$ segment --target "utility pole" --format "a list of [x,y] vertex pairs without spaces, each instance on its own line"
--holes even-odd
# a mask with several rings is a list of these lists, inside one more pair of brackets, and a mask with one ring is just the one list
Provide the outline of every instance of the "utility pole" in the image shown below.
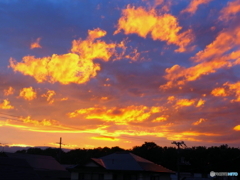
[[186,145],[183,141],[179,142],[173,141],[172,144],[175,144],[177,147],[177,180],[180,180],[180,150],[181,146],[185,146],[186,148]]
[[62,140],[61,136],[60,138],[60,144],[59,142],[60,146],[60,150],[61,150]]
[[59,144],[59,152],[58,157],[60,164],[61,162],[61,153],[62,149],[61,151],[62,141],[62,137],[60,137],[60,142],[56,144]]

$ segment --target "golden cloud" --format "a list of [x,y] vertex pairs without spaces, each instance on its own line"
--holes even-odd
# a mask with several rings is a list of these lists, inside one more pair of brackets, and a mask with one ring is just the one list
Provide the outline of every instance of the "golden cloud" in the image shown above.
[[35,42],[31,43],[30,48],[30,49],[41,48],[42,48],[40,44],[40,42],[41,38],[37,38]]
[[108,100],[108,97],[101,97],[101,100]]
[[15,91],[13,87],[9,87],[9,88],[4,90],[4,95],[7,96],[14,94],[14,90]]
[[52,125],[56,126],[59,126],[59,122],[55,120],[50,120],[44,119],[40,121],[38,120],[34,120],[30,118],[32,117],[28,116],[26,118],[22,118],[22,117],[18,119],[20,120],[24,123],[32,124],[36,126],[54,126]]
[[22,74],[31,76],[35,78],[37,82],[41,83],[44,82],[48,82],[52,83],[59,82],[63,84],[75,83],[80,84],[84,83],[88,81],[97,75],[97,71],[101,69],[99,64],[93,62],[93,60],[98,59],[105,61],[109,61],[111,57],[115,52],[115,47],[122,47],[125,45],[121,43],[119,45],[112,43],[108,44],[105,42],[97,39],[106,35],[106,31],[104,31],[98,28],[98,29],[88,31],[88,36],[86,40],[78,39],[80,40],[73,40],[72,44],[71,53],[60,55],[54,54],[50,57],[36,58],[33,56],[27,56],[23,57],[22,62],[18,62],[12,58],[10,60],[10,67],[15,71],[21,72]]
[[2,104],[1,102],[0,104],[0,109],[14,109],[14,106],[10,105],[10,100],[9,102],[7,99],[3,100]]
[[211,94],[214,96],[223,96],[221,97],[227,96],[227,94],[225,88],[219,87],[220,88],[216,88],[211,91]]
[[142,127],[128,126],[121,130],[117,130],[113,132],[110,132],[106,133],[106,135],[113,136],[117,137],[122,135],[133,136],[148,136],[165,137],[166,135],[166,133],[165,133],[163,128],[156,128]]
[[204,105],[205,104],[205,100],[201,99],[182,99],[172,96],[169,96],[167,99],[169,104],[170,103],[174,103],[175,105],[174,104],[175,109],[177,109],[181,107],[186,107],[191,106],[200,107]]
[[81,57],[81,59],[85,59],[91,61],[98,58],[99,59],[101,59],[105,61],[109,61],[110,57],[114,54],[117,44],[112,43],[108,44],[106,42],[99,40],[95,40],[98,38],[102,37],[106,35],[106,31],[104,31],[98,28],[98,29],[88,31],[88,36],[87,40],[80,40],[82,39],[76,40],[74,40],[73,39],[71,52],[74,53],[79,54]]
[[206,101],[202,99],[201,99],[197,102],[196,107],[200,107],[204,105]]
[[91,137],[91,139],[99,140],[112,141],[119,141],[120,139],[115,137],[107,136],[97,136],[95,137]]
[[186,9],[182,10],[181,13],[190,13],[191,15],[195,14],[195,13],[200,5],[202,4],[206,4],[210,2],[211,1],[213,0],[191,0],[190,4],[188,5]]
[[105,130],[108,126],[99,125],[94,128],[85,126],[75,127],[68,126],[60,123],[60,122],[56,120],[46,119],[40,120],[32,119],[31,116],[26,116],[28,117],[19,117],[17,120],[16,118],[12,119],[9,118],[8,120],[4,121],[0,121],[0,127],[4,127],[2,126],[8,127],[12,127],[23,130],[30,131],[38,132],[57,133],[83,133],[102,134],[106,134],[107,131]]
[[152,9],[148,11],[141,7],[135,8],[128,5],[126,9],[122,10],[122,16],[118,22],[118,29],[113,33],[116,34],[123,30],[125,34],[137,34],[141,37],[146,38],[149,33],[153,40],[165,41],[169,44],[174,44],[180,47],[175,51],[182,52],[186,51],[186,47],[193,41],[193,36],[191,30],[180,33],[181,28],[178,23],[177,18],[170,14],[157,15],[156,10]]
[[36,98],[37,96],[37,94],[32,87],[28,87],[30,88],[24,88],[21,90],[20,91],[19,97],[21,97],[25,99],[25,100],[29,100],[30,101]]
[[110,122],[114,122],[119,125],[124,124],[124,125],[129,123],[130,122],[143,122],[143,121],[148,119],[152,114],[157,113],[158,113],[164,110],[164,108],[162,107],[149,107],[141,105],[140,106],[136,106],[132,105],[133,106],[128,106],[124,108],[120,108],[114,107],[110,108],[104,107],[94,107],[82,109],[77,110],[71,113],[68,113],[68,116],[71,118],[81,115],[85,117],[87,119],[99,119],[103,121]]
[[220,64],[222,60],[226,61],[229,59],[234,59],[239,58],[239,51],[232,51],[232,52],[227,54],[227,59],[225,58],[223,58],[219,61],[215,60],[214,56],[215,57],[220,57],[225,53],[226,53],[237,45],[239,45],[240,43],[240,34],[239,29],[240,31],[240,26],[238,26],[233,29],[228,31],[224,31],[220,32],[216,38],[211,44],[207,45],[205,49],[201,51],[200,51],[191,59],[194,60],[196,62],[208,61],[213,59],[215,63],[219,62]]
[[199,138],[197,137],[202,136],[210,136],[208,137],[215,136],[220,136],[220,134],[216,133],[212,133],[194,131],[190,131],[176,132],[172,129],[174,125],[173,123],[169,123],[165,125],[156,126],[152,127],[146,127],[136,126],[130,125],[132,126],[127,125],[123,128],[120,130],[116,130],[113,132],[107,132],[106,135],[110,136],[119,137],[123,135],[130,136],[138,137],[145,136],[164,137],[168,140],[180,140],[199,141],[203,141]]
[[98,126],[94,128],[81,127],[81,128],[66,126],[57,121],[53,120],[34,120],[29,116],[25,118],[20,118],[19,121],[13,120],[8,120],[4,123],[1,123],[0,126],[4,126],[13,127],[23,130],[39,132],[58,133],[84,133],[99,134],[99,136],[93,136],[91,139],[111,141],[118,141],[123,138],[124,135],[129,136],[137,137],[146,136],[160,137],[164,137],[169,140],[186,140],[195,141],[193,140],[202,141],[195,137],[202,136],[219,136],[219,134],[213,133],[208,133],[193,131],[186,131],[179,133],[176,132],[172,129],[174,125],[173,123],[170,123],[163,125],[151,127],[143,126],[137,126],[126,124],[121,124],[122,128],[116,130],[110,131],[106,128],[111,128],[110,126],[102,125]]
[[65,101],[69,99],[68,97],[64,97],[66,98],[61,98],[60,101]]
[[95,77],[100,69],[100,64],[95,64],[90,60],[80,59],[79,55],[71,53],[62,55],[58,55],[54,54],[52,57],[42,58],[36,58],[32,56],[27,56],[23,58],[23,62],[17,63],[12,59],[10,59],[10,65],[15,71],[19,71],[25,75],[29,75],[35,78],[37,82],[41,83],[46,81],[52,83],[59,82],[63,84],[76,83],[80,84],[87,82],[90,78]]
[[158,117],[151,121],[154,122],[159,122],[166,121],[168,119],[169,115],[163,115],[159,117]]
[[225,83],[224,85],[229,87],[229,90],[234,92],[236,97],[236,99],[232,101],[239,102],[240,102],[240,81],[238,82],[230,84],[232,83]]
[[240,125],[238,125],[233,128],[235,131],[240,131]]
[[195,137],[202,136],[220,136],[220,134],[214,133],[206,133],[194,131],[183,131],[185,132],[177,133],[172,133],[170,137],[169,135],[167,139],[170,140],[181,140],[196,141],[203,141],[199,138],[197,138]]
[[55,101],[54,100],[52,97],[57,94],[56,93],[54,90],[48,90],[47,93],[42,95],[42,97],[46,97],[47,98],[47,102],[50,104],[51,104]]
[[194,99],[179,99],[178,101],[177,99],[176,106],[179,107],[190,106],[195,105],[193,104],[197,101]]
[[229,51],[235,47],[235,46],[240,44],[240,27],[236,27],[236,28],[227,32],[224,31],[220,33],[212,43],[207,46],[204,50],[197,53],[192,59],[194,62],[198,63],[197,65],[187,68],[176,65],[166,69],[166,74],[164,77],[169,81],[165,84],[160,86],[161,89],[166,89],[171,88],[177,86],[181,86],[185,84],[190,81],[194,81],[198,79],[204,75],[207,75],[211,73],[215,73],[219,69],[226,67],[229,68],[236,65],[240,64],[240,50],[234,51]]
[[239,82],[233,83],[226,82],[224,85],[223,83],[223,87],[219,87],[212,90],[211,94],[214,96],[223,96],[221,97],[229,96],[234,94],[236,97],[237,98],[231,101],[234,102],[240,102],[240,80]]
[[195,124],[195,126],[200,124],[204,122],[205,120],[206,122],[206,119],[200,118],[199,120],[193,123],[194,126]]
[[168,102],[169,103],[173,102],[176,98],[175,96],[170,96],[167,98]]

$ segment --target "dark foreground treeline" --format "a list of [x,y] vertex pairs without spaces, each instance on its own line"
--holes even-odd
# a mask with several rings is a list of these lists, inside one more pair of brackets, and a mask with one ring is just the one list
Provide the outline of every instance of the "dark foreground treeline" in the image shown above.
[[[240,170],[240,149],[238,148],[229,147],[228,145],[222,145],[218,147],[205,147],[201,146],[178,150],[174,147],[161,147],[157,145],[153,142],[146,142],[140,146],[136,146],[131,149],[127,151],[131,152],[155,163],[160,164],[172,170],[177,170],[177,166],[178,158],[179,157],[180,170],[185,171],[207,171],[205,172],[214,171],[227,171],[231,172]],[[79,164],[84,163],[91,158],[96,158],[110,154],[115,152],[124,151],[124,149],[117,147],[103,147],[105,148],[83,149],[79,149],[71,150],[67,152],[61,151],[56,148],[49,148],[45,149],[37,148],[31,148],[24,150],[17,151],[16,153],[22,153],[43,155],[47,155],[51,156],[55,158],[63,164]]]

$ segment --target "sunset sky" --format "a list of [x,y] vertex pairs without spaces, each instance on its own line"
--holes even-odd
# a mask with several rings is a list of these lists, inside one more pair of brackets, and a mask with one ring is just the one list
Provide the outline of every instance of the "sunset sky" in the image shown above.
[[62,137],[65,148],[86,148],[119,146],[123,148],[128,148],[148,142],[154,142],[160,146],[171,146],[171,141],[183,141],[189,146],[208,146],[225,144],[236,147],[240,147],[240,16],[240,0],[43,0],[0,0],[0,142],[5,145],[34,146],[47,146],[56,147],[60,137]]

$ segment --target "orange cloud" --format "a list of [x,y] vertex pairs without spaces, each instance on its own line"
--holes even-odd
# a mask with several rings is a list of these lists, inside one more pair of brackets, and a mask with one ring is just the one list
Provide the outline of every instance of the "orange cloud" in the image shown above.
[[211,73],[215,73],[219,69],[226,67],[229,68],[236,65],[240,64],[240,50],[234,51],[229,51],[235,47],[235,46],[240,44],[240,27],[236,27],[236,28],[227,32],[227,31],[220,32],[216,39],[210,44],[202,51],[198,52],[192,59],[194,62],[198,63],[197,65],[187,68],[176,65],[166,69],[166,75],[164,76],[169,82],[159,87],[162,89],[166,89],[171,88],[175,86],[181,86],[185,84],[190,81],[194,81],[198,79],[204,75],[207,75]]
[[201,99],[197,100],[199,99],[179,99],[173,96],[171,96],[166,99],[168,99],[168,103],[175,103],[174,107],[177,109],[181,107],[186,107],[191,106],[200,107],[204,105],[205,104],[205,100]]
[[[11,58],[10,61],[10,67],[15,71],[21,72],[22,74],[31,76],[35,78],[37,82],[41,83],[44,82],[48,82],[52,83],[59,82],[63,84],[75,83],[80,84],[84,83],[88,81],[97,75],[97,71],[101,69],[99,64],[93,62],[93,60],[98,59],[105,61],[109,61],[111,57],[114,53],[115,49],[118,45],[113,43],[108,44],[105,42],[97,39],[106,35],[106,31],[99,29],[99,28],[88,32],[88,36],[86,40],[73,40],[72,45],[71,53],[60,55],[54,54],[50,57],[36,58],[33,56],[27,56],[23,57],[22,62],[17,62]],[[118,46],[124,46],[122,44]]]
[[13,87],[9,87],[9,88],[4,90],[4,95],[7,96],[14,94],[15,89],[14,91]]
[[170,103],[173,102],[176,98],[177,97],[171,96],[170,95],[167,99],[169,104]]
[[228,83],[223,84],[223,87],[219,87],[214,89],[215,90],[212,90],[211,94],[215,96],[223,96],[223,97],[235,94],[236,98],[235,100],[232,100],[232,102],[240,102],[240,82],[232,83],[226,82]]
[[229,20],[235,16],[233,15],[235,15],[240,12],[240,1],[238,0],[234,0],[236,1],[228,2],[228,3],[226,7],[221,10],[221,15],[219,19],[222,20],[228,21]]
[[200,107],[204,105],[205,104],[205,100],[201,99],[197,102],[196,107]]
[[235,131],[240,131],[240,125],[238,125],[233,128]]
[[229,87],[229,90],[235,92],[236,99],[232,101],[239,102],[240,102],[240,80],[239,82],[231,84],[229,83],[225,83],[224,85]]
[[119,137],[120,135],[137,136],[147,136],[164,137],[168,140],[181,140],[198,141],[202,141],[200,137],[199,139],[199,136],[220,136],[220,134],[216,133],[209,133],[193,131],[190,131],[176,132],[172,130],[174,124],[170,123],[168,124],[159,126],[151,127],[143,126],[145,127],[137,126],[131,126],[127,125],[124,129],[113,131],[115,132],[107,133],[108,137],[109,136]]
[[3,99],[3,103],[0,103],[0,109],[14,109],[14,106],[10,105],[10,102],[9,101],[5,99],[4,101]]
[[218,87],[220,88],[216,88],[212,90],[211,94],[214,96],[224,96],[222,97],[227,96],[227,94],[225,88],[224,88]]
[[0,122],[0,126],[4,126],[13,127],[23,130],[39,132],[58,133],[84,133],[99,134],[93,136],[92,139],[100,140],[113,141],[118,141],[122,139],[121,136],[125,136],[124,135],[136,137],[146,136],[163,137],[169,140],[192,140],[196,139],[198,141],[202,141],[196,138],[199,136],[217,136],[220,134],[210,133],[205,133],[193,131],[186,131],[179,133],[173,131],[174,124],[170,123],[163,125],[150,127],[144,126],[133,125],[125,124],[121,124],[121,128],[109,131],[108,128],[112,127],[105,125],[96,126],[95,128],[81,127],[74,127],[66,126],[55,120],[37,120],[33,119],[29,116],[25,118],[19,118],[19,121],[15,120],[8,120],[4,123]]
[[68,53],[70,54],[58,55],[54,54],[52,57],[42,58],[35,58],[32,56],[28,56],[24,57],[22,63],[17,63],[11,59],[10,61],[10,65],[15,71],[19,71],[25,75],[29,75],[35,78],[37,82],[41,83],[46,81],[52,83],[59,82],[63,84],[76,83],[80,84],[86,82],[91,78],[95,77],[100,69],[100,64],[94,64],[91,60],[81,59],[78,54]]
[[159,122],[166,121],[168,119],[169,115],[163,115],[159,117],[158,117],[151,121],[154,122]]
[[192,124],[195,125],[195,126],[200,124],[204,122],[205,121],[207,120],[202,118],[197,121]]
[[30,88],[23,88],[20,92],[19,97],[21,97],[25,99],[25,100],[29,100],[30,101],[36,98],[37,96],[37,94],[32,87],[28,87]]
[[108,126],[99,125],[95,127],[90,127],[90,128],[86,126],[74,127],[68,126],[60,123],[59,121],[55,120],[47,119],[39,120],[33,119],[29,116],[25,117],[19,117],[18,120],[16,118],[12,119],[9,119],[5,121],[0,121],[0,127],[12,127],[23,130],[28,131],[40,132],[57,133],[84,133],[101,134],[105,134],[108,132],[105,130]]
[[108,100],[108,97],[101,97],[101,100]]
[[40,42],[41,38],[37,38],[35,42],[31,43],[30,48],[31,49],[38,48],[42,48],[40,44]]
[[181,13],[190,13],[191,15],[195,14],[195,13],[197,10],[199,6],[199,5],[204,4],[206,4],[210,2],[211,1],[213,0],[191,0],[191,1],[187,8],[181,11]]
[[109,136],[98,136],[96,137],[91,137],[91,139],[99,140],[112,141],[118,141],[121,139]]
[[64,97],[66,98],[61,98],[60,101],[65,101],[69,99],[68,97]]
[[187,106],[192,106],[195,102],[197,100],[191,99],[180,99],[176,102],[176,106],[180,107]]
[[32,124],[36,126],[51,126],[55,125],[53,126],[57,126],[59,125],[58,121],[54,120],[50,120],[44,119],[40,121],[38,120],[32,120],[30,116],[25,117],[27,118],[19,118],[23,123],[27,123]]
[[54,92],[56,91],[50,90],[48,90],[47,93],[42,95],[42,97],[46,97],[47,98],[47,102],[50,104],[51,104],[55,101],[54,100],[52,97],[57,94]]
[[151,128],[144,126],[146,127],[141,127],[131,126],[127,125],[124,129],[118,130],[115,131],[110,133],[111,132],[105,133],[109,136],[112,136],[117,137],[122,135],[135,136],[153,136],[162,137],[166,137],[166,133],[165,131],[166,127],[162,126],[158,126],[153,128],[152,126]]
[[170,137],[169,135],[167,139],[170,140],[182,140],[197,141],[203,141],[199,139],[201,138],[197,138],[195,137],[202,136],[220,136],[220,134],[212,133],[205,133],[194,131],[184,131],[186,132],[177,133],[173,133]]
[[[192,59],[196,62],[206,61],[212,59],[214,59],[214,57],[220,57],[225,53],[232,49],[235,45],[239,45],[240,43],[240,36],[239,29],[240,31],[240,26],[238,27],[237,27],[232,30],[228,31],[224,31],[220,32],[218,36],[216,38],[211,44],[207,45],[205,49],[201,51],[198,52]],[[234,58],[233,59],[237,57],[239,58],[239,51],[232,52],[232,53],[225,57],[232,58]]]
[[76,40],[74,40],[73,39],[71,52],[75,53],[80,55],[81,59],[92,60],[97,59],[95,58],[101,59],[105,61],[109,61],[110,57],[114,54],[115,50],[115,48],[117,45],[113,43],[108,44],[105,42],[100,40],[96,40],[98,38],[102,37],[106,35],[106,31],[104,31],[98,28],[98,29],[88,31],[88,36],[87,40],[80,40],[82,39]]
[[173,15],[169,14],[157,15],[156,10],[152,9],[148,11],[141,7],[136,8],[128,5],[127,8],[122,11],[122,16],[118,22],[118,29],[113,33],[116,34],[123,30],[125,34],[137,34],[145,39],[148,34],[150,34],[153,40],[158,40],[165,41],[169,44],[174,44],[180,47],[175,51],[182,52],[186,51],[186,47],[193,41],[193,36],[190,30],[180,33],[181,28],[179,25],[176,18]]
[[137,106],[131,105],[133,106],[128,106],[125,108],[119,108],[115,107],[111,108],[103,107],[95,107],[77,110],[74,112],[68,114],[69,117],[72,118],[77,116],[82,115],[87,119],[99,119],[103,121],[110,122],[114,122],[119,125],[123,124],[127,124],[130,122],[141,122],[148,119],[152,114],[161,112],[165,108],[161,107],[149,107],[141,105],[142,106]]

